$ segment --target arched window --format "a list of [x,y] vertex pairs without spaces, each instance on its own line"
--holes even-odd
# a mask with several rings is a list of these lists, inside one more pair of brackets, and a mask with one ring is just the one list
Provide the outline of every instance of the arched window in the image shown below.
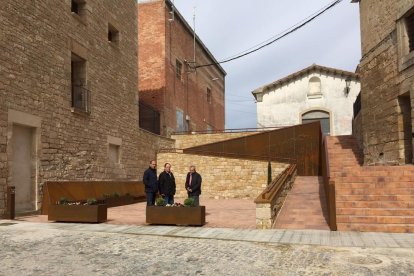
[[308,97],[313,98],[318,98],[322,96],[321,84],[321,80],[317,77],[313,77],[309,80],[309,84]]
[[316,121],[320,121],[322,132],[326,135],[330,135],[330,116],[328,112],[319,110],[315,110],[304,113],[302,116],[302,123],[312,122]]

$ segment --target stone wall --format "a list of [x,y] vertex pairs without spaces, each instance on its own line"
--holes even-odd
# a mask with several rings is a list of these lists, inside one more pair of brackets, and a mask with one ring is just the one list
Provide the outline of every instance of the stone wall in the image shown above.
[[[224,198],[243,198],[254,199],[262,192],[267,185],[268,162],[264,161],[256,161],[216,157],[211,157],[178,153],[160,153],[157,155],[158,169],[158,174],[163,170],[163,166],[166,162],[171,163],[173,172],[176,180],[177,190],[176,197],[186,197],[185,184],[185,179],[191,165],[195,165],[198,173],[202,175],[202,197],[219,199]],[[272,163],[272,177],[274,177],[286,168],[288,164],[276,163]]]
[[[414,90],[414,54],[409,50],[405,17],[414,6],[413,1],[409,0],[396,1],[392,0],[377,1],[373,0],[360,1],[362,56],[360,65],[362,116],[363,146],[364,152],[364,163],[369,165],[378,164],[399,164],[412,163],[412,122]],[[411,105],[411,111],[404,108],[400,102],[404,99],[408,99],[407,106]]]
[[356,138],[359,148],[362,149],[363,147],[363,138],[362,121],[362,117],[361,112],[359,112],[352,122],[352,136]]
[[259,132],[235,132],[233,133],[225,133],[203,134],[194,134],[176,135],[172,135],[171,138],[175,140],[175,148],[180,149],[184,149],[196,146],[217,142],[232,139],[255,134]]
[[285,201],[289,191],[292,189],[296,176],[296,171],[291,177],[287,179],[282,188],[282,191],[278,197],[274,197],[271,202],[265,203],[256,203],[256,229],[271,229]]
[[[36,208],[40,208],[42,184],[47,180],[90,180],[141,179],[143,172],[148,166],[149,160],[155,158],[158,147],[173,147],[173,141],[139,130],[138,125],[137,64],[137,11],[135,1],[126,0],[116,1],[102,1],[92,0],[86,1],[79,14],[71,13],[71,1],[55,1],[52,6],[47,0],[31,1],[20,1],[4,0],[0,12],[0,23],[2,27],[2,38],[0,42],[0,136],[0,215],[4,214],[6,186],[14,184],[13,170],[13,142],[16,136],[13,130],[14,124],[30,128],[33,132],[32,157],[32,186],[36,188]],[[90,113],[77,112],[72,109],[72,98],[71,67],[72,53],[86,59],[86,79],[83,84],[91,92]],[[119,41],[108,42],[109,24],[119,31]],[[119,162],[114,162],[109,158],[110,144],[114,144],[119,150]],[[17,194],[21,187],[16,187]]]

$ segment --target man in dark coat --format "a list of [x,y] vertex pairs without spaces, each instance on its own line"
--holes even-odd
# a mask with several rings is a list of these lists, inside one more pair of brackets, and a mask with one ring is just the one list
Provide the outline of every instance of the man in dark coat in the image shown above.
[[167,163],[164,166],[164,170],[159,176],[159,189],[161,196],[165,199],[165,203],[168,204],[174,204],[174,196],[176,192],[176,187],[175,178],[172,172],[171,171],[171,164]]
[[147,206],[151,206],[155,204],[155,200],[156,194],[158,190],[158,184],[156,170],[156,161],[152,160],[149,167],[144,173],[143,177],[143,181],[145,186],[145,190],[147,199]]
[[188,195],[189,198],[193,198],[194,200],[195,206],[199,206],[199,197],[201,193],[201,188],[202,178],[200,174],[196,172],[196,166],[192,165],[189,170],[190,170],[186,178],[185,187],[187,191]]

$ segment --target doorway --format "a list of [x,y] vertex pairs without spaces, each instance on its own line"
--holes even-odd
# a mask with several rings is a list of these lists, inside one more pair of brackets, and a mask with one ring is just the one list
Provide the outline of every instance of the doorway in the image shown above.
[[304,113],[302,116],[302,123],[307,123],[312,122],[319,121],[321,125],[322,133],[325,135],[330,135],[331,132],[330,127],[330,116],[328,112],[320,110],[314,110]]
[[402,138],[404,156],[402,156],[405,164],[412,164],[413,162],[412,128],[411,107],[411,101],[409,93],[406,93],[398,98],[400,110],[399,119],[400,132],[402,132],[402,136],[400,136],[400,140]]
[[35,211],[37,208],[36,166],[35,128],[14,124],[12,125],[12,139],[11,144],[12,148],[11,169],[11,185],[16,187],[15,204],[16,212],[21,213]]

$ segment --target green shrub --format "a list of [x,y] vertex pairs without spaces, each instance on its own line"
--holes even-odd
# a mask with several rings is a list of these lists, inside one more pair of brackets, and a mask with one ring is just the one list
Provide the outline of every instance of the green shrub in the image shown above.
[[98,201],[97,200],[96,198],[88,198],[86,203],[88,204],[86,205],[96,205]]
[[63,197],[61,197],[58,202],[59,205],[66,205],[70,202],[69,201],[67,198]]
[[111,197],[111,195],[109,194],[104,193],[102,196],[104,199],[107,199]]
[[188,198],[184,200],[184,206],[194,206],[195,204],[195,200],[192,198]]
[[165,206],[165,199],[161,197],[157,198],[155,204],[156,202],[156,206]]
[[115,192],[114,194],[113,192],[113,197],[117,198],[120,197],[119,193]]

